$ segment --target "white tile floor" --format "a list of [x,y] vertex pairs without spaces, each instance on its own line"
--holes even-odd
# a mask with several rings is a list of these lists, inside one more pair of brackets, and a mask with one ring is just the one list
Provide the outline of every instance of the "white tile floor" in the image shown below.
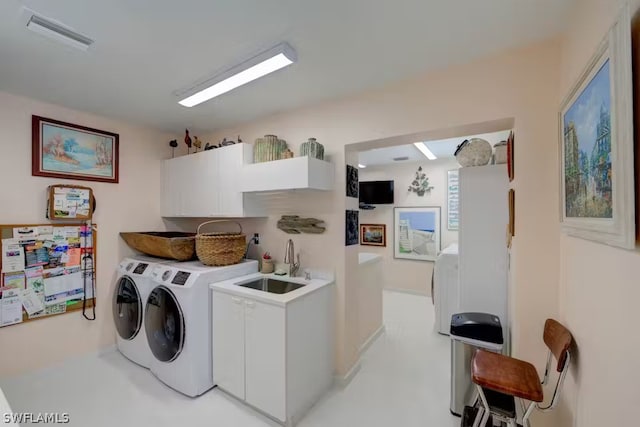
[[[335,388],[313,407],[306,417],[299,423],[299,427],[350,426],[445,427],[458,426],[460,421],[449,414],[449,380],[450,374],[449,339],[433,331],[433,307],[429,298],[401,293],[384,291],[384,317],[386,331],[363,356],[361,370],[346,388]],[[98,356],[85,357],[70,361],[55,369],[48,369],[0,381],[0,385],[15,412],[66,412],[70,414],[70,425],[86,427],[141,426],[209,426],[228,427],[278,426],[274,422],[256,413],[216,388],[196,399],[186,397],[161,384],[145,369],[134,365],[115,351]]]

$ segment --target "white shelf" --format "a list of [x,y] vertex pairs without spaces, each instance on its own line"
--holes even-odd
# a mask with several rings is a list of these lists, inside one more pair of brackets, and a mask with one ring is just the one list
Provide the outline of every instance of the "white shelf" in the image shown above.
[[285,190],[309,189],[318,190],[332,190],[334,185],[334,167],[332,163],[305,156],[262,163],[246,164],[242,168],[240,189],[244,193]]

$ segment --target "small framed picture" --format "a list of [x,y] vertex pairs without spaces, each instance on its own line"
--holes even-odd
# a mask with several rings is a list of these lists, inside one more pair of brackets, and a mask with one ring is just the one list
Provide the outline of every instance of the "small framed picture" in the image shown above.
[[386,247],[386,224],[360,224],[360,245]]

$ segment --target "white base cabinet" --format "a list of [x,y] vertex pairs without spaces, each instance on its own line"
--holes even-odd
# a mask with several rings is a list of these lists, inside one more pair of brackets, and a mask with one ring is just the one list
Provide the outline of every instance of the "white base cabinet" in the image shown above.
[[227,392],[286,425],[294,425],[332,384],[334,367],[332,286],[326,286],[290,302],[283,306],[254,300],[247,296],[235,295],[215,288],[212,292],[213,369],[214,383]]
[[232,217],[259,216],[263,214],[256,200],[242,193],[240,179],[241,172],[245,163],[251,163],[253,158],[252,145],[248,144],[238,144],[170,159],[163,161],[161,168],[161,215],[165,217]]

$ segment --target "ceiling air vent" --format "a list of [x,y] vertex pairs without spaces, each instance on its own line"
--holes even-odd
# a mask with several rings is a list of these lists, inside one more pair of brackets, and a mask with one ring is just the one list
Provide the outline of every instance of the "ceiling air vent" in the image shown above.
[[49,38],[76,48],[85,51],[94,41],[86,36],[82,35],[59,23],[35,14],[31,11],[25,8],[24,13],[27,20],[26,27],[30,30]]
[[396,157],[392,159],[395,161],[404,161],[409,160],[409,157],[407,156],[404,156],[400,157]]

